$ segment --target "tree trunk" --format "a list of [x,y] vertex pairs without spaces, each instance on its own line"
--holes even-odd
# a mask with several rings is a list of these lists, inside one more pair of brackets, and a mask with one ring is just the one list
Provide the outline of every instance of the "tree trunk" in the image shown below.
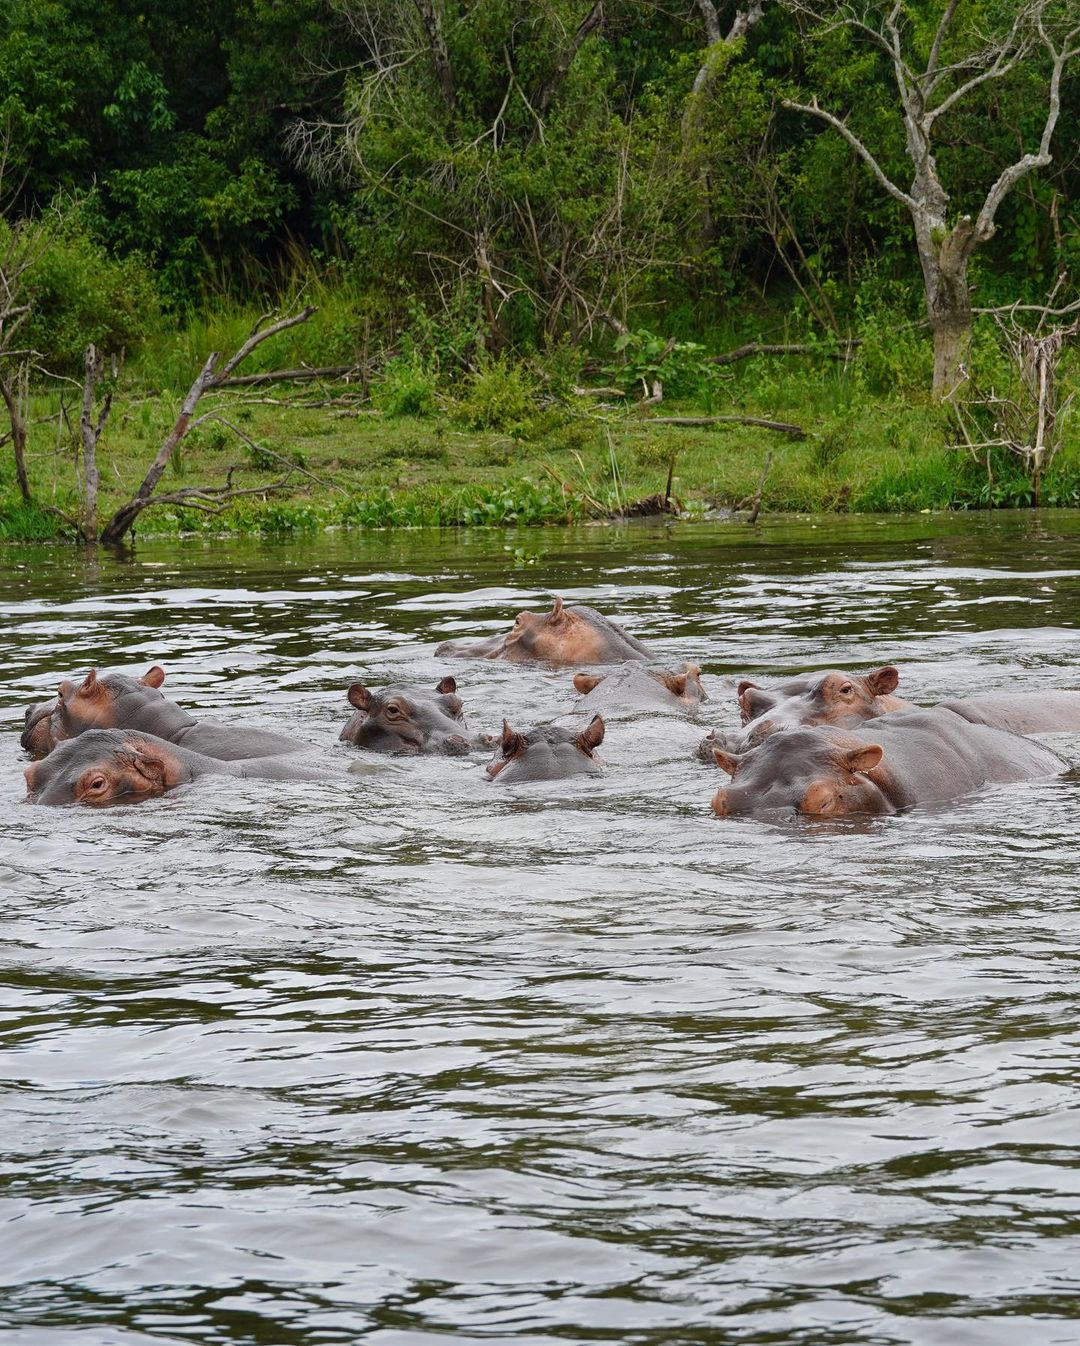
[[104,359],[92,342],[87,348],[84,355],[85,378],[80,426],[83,451],[84,479],[81,524],[84,542],[93,543],[97,541],[97,529],[99,473],[96,456],[96,451],[99,429],[95,427],[92,416],[94,392],[104,368]]
[[971,219],[964,215],[950,230],[943,229],[935,220],[915,219],[918,248],[924,277],[927,311],[934,344],[934,362],[932,392],[935,399],[942,400],[952,395],[967,378],[966,362],[970,346],[973,317],[968,279],[968,263],[977,241]]
[[27,437],[27,426],[22,411],[16,378],[0,378],[0,394],[6,406],[9,417],[17,481],[23,501],[28,504],[32,501],[25,463],[25,449]]

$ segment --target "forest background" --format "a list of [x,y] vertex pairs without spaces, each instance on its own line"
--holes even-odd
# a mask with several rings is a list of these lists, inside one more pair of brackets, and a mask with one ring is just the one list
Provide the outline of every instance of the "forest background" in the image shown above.
[[1072,413],[1080,242],[1080,11],[1076,0],[908,0],[837,5],[829,0],[597,0],[109,0],[6,0],[0,29],[0,538],[82,537],[196,529],[288,532],[327,525],[528,523],[679,509],[889,510],[1080,504],[1080,439]]

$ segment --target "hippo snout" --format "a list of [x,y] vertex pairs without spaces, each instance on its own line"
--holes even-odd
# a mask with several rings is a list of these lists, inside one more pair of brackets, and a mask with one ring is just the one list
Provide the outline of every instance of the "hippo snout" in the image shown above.
[[467,755],[470,749],[467,741],[463,736],[456,734],[451,734],[446,736],[442,745],[444,753],[455,756]]

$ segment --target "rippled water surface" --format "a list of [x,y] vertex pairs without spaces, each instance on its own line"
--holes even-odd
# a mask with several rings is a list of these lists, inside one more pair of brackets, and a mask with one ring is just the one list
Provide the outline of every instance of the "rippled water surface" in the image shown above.
[[[1080,1341],[1080,840],[1080,774],[989,790],[944,808],[830,830],[717,820],[707,809],[718,776],[690,758],[705,725],[734,723],[734,677],[896,662],[913,700],[995,688],[1080,687],[1080,517],[1055,514],[610,529],[459,534],[356,534],[278,545],[144,542],[128,560],[19,549],[0,553],[0,957],[0,1323],[29,1343],[612,1342],[999,1343]],[[611,715],[603,779],[513,788],[486,783],[479,760],[366,758],[336,741],[351,680],[431,682],[453,670],[476,729],[572,714],[575,697],[566,672],[434,659],[439,639],[505,628],[520,607],[541,608],[554,592],[602,608],[671,657],[698,659],[713,698],[695,723],[658,715]],[[25,807],[17,735],[24,707],[89,665],[140,672],[158,662],[176,699],[217,717],[275,725],[312,741],[330,764],[327,785],[208,779],[154,802],[102,811]],[[1080,735],[1050,742],[1080,762]]]

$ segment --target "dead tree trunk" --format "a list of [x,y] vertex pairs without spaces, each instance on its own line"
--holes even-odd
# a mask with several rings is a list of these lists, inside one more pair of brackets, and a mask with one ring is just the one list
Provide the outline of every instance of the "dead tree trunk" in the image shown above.
[[201,397],[208,391],[220,386],[229,378],[240,363],[264,340],[286,329],[308,321],[316,310],[309,305],[297,315],[282,319],[268,327],[262,326],[271,315],[263,315],[239,350],[218,370],[221,352],[212,352],[185,397],[178,416],[134,496],[114,514],[101,532],[101,541],[109,546],[119,544],[143,511],[155,502],[154,491],[174,451],[191,428],[195,410]]
[[455,96],[453,75],[440,17],[434,0],[414,0],[424,31],[435,74],[447,115],[453,121],[455,114]]
[[19,364],[14,375],[5,373],[0,376],[0,395],[8,412],[17,482],[22,499],[27,505],[32,501],[25,460],[28,426],[23,404],[28,372],[26,364]]
[[96,540],[98,523],[98,494],[100,475],[97,459],[97,446],[112,406],[112,389],[107,392],[95,421],[93,415],[94,394],[104,371],[104,357],[94,344],[89,344],[84,355],[84,382],[80,427],[83,461],[82,499],[79,522],[83,540],[91,543]]

